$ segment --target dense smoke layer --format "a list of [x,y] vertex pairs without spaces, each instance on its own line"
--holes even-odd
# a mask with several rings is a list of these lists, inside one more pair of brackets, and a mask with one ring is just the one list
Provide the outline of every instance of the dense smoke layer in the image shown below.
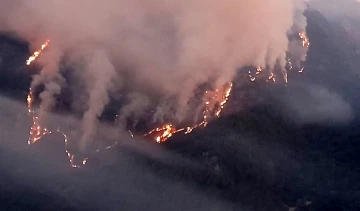
[[96,124],[98,119],[101,115],[105,107],[109,102],[108,92],[112,86],[112,78],[116,73],[114,67],[109,60],[105,52],[101,50],[94,50],[93,55],[89,55],[89,60],[87,65],[85,68],[87,74],[84,75],[89,96],[88,110],[84,113],[82,129],[83,130],[83,134],[80,140],[83,147],[86,142],[93,137],[96,132]]
[[[190,109],[186,101],[194,96],[194,91],[200,84],[209,83],[214,87],[219,87],[233,80],[237,69],[249,65],[266,67],[271,69],[277,66],[284,70],[286,63],[286,53],[290,50],[296,52],[297,48],[289,42],[288,36],[305,30],[306,20],[303,15],[304,5],[303,0],[222,0],[202,0],[190,1],[168,0],[154,0],[146,1],[118,0],[97,1],[93,0],[80,1],[39,0],[25,1],[17,0],[11,1],[1,0],[0,17],[0,29],[14,32],[23,38],[30,41],[31,47],[36,48],[47,39],[51,39],[51,44],[46,54],[55,55],[51,65],[59,65],[60,55],[66,55],[72,64],[84,67],[74,71],[84,71],[83,78],[88,94],[88,110],[84,113],[83,140],[91,139],[97,119],[103,111],[104,107],[109,101],[108,92],[123,86],[128,90],[133,88],[137,94],[132,94],[127,98],[135,99],[122,109],[120,120],[124,122],[129,113],[144,109],[150,104],[148,98],[160,97],[161,106],[166,99],[174,99],[175,115],[171,114],[180,122],[188,115]],[[59,67],[47,68],[50,59],[44,57],[38,61],[43,64],[46,77],[58,74]],[[47,85],[46,92],[57,94],[59,90],[52,91],[52,85]],[[118,77],[122,78],[123,84],[113,80]],[[48,95],[48,100],[52,100],[51,94],[43,94],[43,99]],[[165,111],[169,108],[159,108],[158,110]],[[294,54],[301,58],[304,54],[298,55]]]
[[129,100],[129,104],[125,105],[121,110],[119,116],[118,120],[117,118],[118,123],[121,128],[126,129],[126,124],[127,118],[131,117],[134,119],[134,123],[135,125],[144,114],[146,110],[147,107],[149,106],[150,100],[147,95],[144,95],[140,93],[134,92],[135,93],[130,93],[128,96]]

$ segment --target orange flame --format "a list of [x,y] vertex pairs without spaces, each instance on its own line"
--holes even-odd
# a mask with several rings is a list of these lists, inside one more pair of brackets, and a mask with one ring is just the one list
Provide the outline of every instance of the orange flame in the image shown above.
[[[31,117],[33,121],[32,125],[30,128],[28,143],[30,145],[35,143],[46,135],[51,134],[54,132],[52,131],[47,128],[40,125],[39,118],[36,114],[35,110],[32,109],[32,105],[34,100],[34,96],[31,87],[28,94],[27,99],[27,101],[28,113]],[[76,165],[74,159],[74,154],[70,153],[68,149],[68,138],[66,134],[58,128],[55,132],[59,133],[64,137],[65,151],[66,154],[69,160],[70,164],[73,168],[77,168],[81,167],[80,165]],[[84,158],[86,159],[83,159],[82,164],[85,165],[87,161],[88,158]]]
[[32,144],[34,143],[43,137],[44,135],[52,133],[46,128],[42,128],[40,125],[39,121],[39,117],[35,115],[35,111],[33,109],[32,111],[33,97],[33,93],[31,89],[30,87],[29,92],[27,98],[28,113],[32,118],[33,122],[31,127],[30,130],[29,135],[28,144]]
[[306,48],[309,48],[310,46],[310,42],[307,36],[306,32],[301,32],[300,31],[299,36],[302,41],[302,46]]
[[[184,127],[176,130],[176,127],[169,123],[162,126],[154,129],[144,135],[145,137],[150,136],[158,143],[161,143],[166,141],[170,138],[175,134],[179,132],[186,131],[183,133],[187,134],[191,133],[195,129],[202,126],[206,127],[211,118],[219,117],[224,107],[227,102],[232,90],[233,84],[228,82],[221,91],[217,88],[214,92],[206,91],[205,94],[211,94],[211,96],[208,96],[209,100],[206,100],[204,104],[203,118],[201,122],[197,124],[190,126]],[[219,96],[222,98],[219,100]],[[217,104],[217,107],[213,106]]]
[[45,48],[50,44],[50,40],[45,40],[47,41],[43,44],[42,44],[41,48],[33,53],[34,54],[27,59],[29,60],[26,60],[26,65],[29,65],[39,57],[42,53]]
[[[301,46],[305,48],[309,48],[311,44],[307,35],[305,31],[303,32],[298,33],[298,35],[301,41]],[[258,66],[254,75],[252,72],[253,71],[248,71],[248,75],[251,82],[253,82],[256,80],[256,76],[260,74],[262,71],[262,67]],[[270,81],[274,82],[275,84],[277,77],[276,79],[276,75],[272,72],[270,72],[268,76],[267,82]],[[285,83],[288,83],[288,74],[286,69],[284,69],[282,73]],[[293,65],[290,59],[288,57],[287,59],[287,66],[289,70],[291,70],[293,69]],[[298,72],[301,73],[304,71],[304,67],[303,67],[299,69]]]
[[143,136],[155,135],[154,139],[155,139],[157,143],[165,142],[168,139],[174,134],[184,129],[177,130],[172,124],[166,124],[162,126],[154,129],[149,132]]

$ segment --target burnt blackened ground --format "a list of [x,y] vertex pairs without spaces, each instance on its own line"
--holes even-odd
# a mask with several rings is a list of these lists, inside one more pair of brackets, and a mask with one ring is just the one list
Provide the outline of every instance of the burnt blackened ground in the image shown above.
[[[222,201],[231,207],[218,210],[287,210],[286,206],[297,206],[299,210],[358,210],[360,167],[358,153],[360,145],[357,140],[360,135],[355,126],[333,127],[308,126],[300,127],[290,123],[274,110],[267,107],[258,107],[246,112],[231,116],[225,116],[210,124],[207,128],[196,130],[192,134],[175,136],[163,145],[171,155],[177,155],[185,159],[178,159],[171,156],[161,156],[162,152],[150,151],[150,155],[123,145],[90,157],[88,165],[81,169],[71,169],[63,152],[61,137],[51,136],[39,143],[23,150],[13,151],[3,147],[1,151],[1,188],[2,194],[0,206],[7,210],[99,210],[103,206],[126,207],[130,210],[141,210],[148,205],[150,210],[166,210],[170,208],[178,208],[179,204],[171,204],[164,205],[164,201],[183,200],[184,194],[178,194],[179,189],[174,187],[165,188],[169,181],[184,183],[188,189],[194,189]],[[17,140],[19,146],[25,147],[26,137],[24,133],[24,140]],[[152,203],[143,199],[138,200],[142,197],[151,198]],[[150,142],[149,147],[158,145]],[[140,147],[147,143],[139,143]],[[189,204],[183,208],[189,209]]]
[[[195,158],[201,160],[212,169],[213,173],[208,180],[207,185],[217,187],[220,195],[235,202],[245,201],[252,205],[250,210],[272,210],[269,206],[277,207],[281,204],[291,206],[303,206],[302,210],[359,210],[360,187],[358,180],[360,176],[360,165],[358,153],[360,149],[359,137],[360,133],[356,130],[356,126],[332,127],[309,126],[301,127],[290,124],[280,117],[275,115],[276,111],[264,108],[258,108],[236,116],[226,117],[210,125],[203,131],[198,131],[183,140],[171,140],[166,144],[171,148]],[[311,204],[305,206],[306,201]]]

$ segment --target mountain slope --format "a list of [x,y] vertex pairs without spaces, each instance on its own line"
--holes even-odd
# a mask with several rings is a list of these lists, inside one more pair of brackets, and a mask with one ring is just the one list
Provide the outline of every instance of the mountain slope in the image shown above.
[[[171,208],[181,210],[198,209],[237,210],[285,210],[296,206],[298,210],[359,210],[360,187],[358,181],[360,177],[360,160],[358,154],[360,147],[357,125],[359,121],[355,115],[353,120],[340,124],[333,118],[329,119],[335,123],[330,125],[317,122],[300,122],[293,111],[288,96],[295,96],[304,102],[304,108],[315,110],[312,104],[317,96],[308,87],[315,85],[332,93],[338,93],[357,115],[359,98],[355,95],[360,89],[357,73],[354,69],[355,53],[357,49],[343,32],[343,28],[329,21],[320,13],[313,9],[309,9],[306,14],[308,18],[308,35],[312,43],[304,74],[292,73],[287,87],[280,85],[262,82],[247,83],[235,89],[224,116],[213,122],[206,128],[197,130],[189,135],[176,135],[160,147],[153,143],[147,143],[139,140],[139,144],[129,141],[133,146],[122,146],[90,157],[89,163],[83,170],[68,169],[61,142],[51,142],[60,138],[53,136],[33,147],[27,147],[22,151],[17,146],[26,141],[27,130],[12,125],[21,106],[17,107],[3,100],[1,105],[2,133],[4,141],[16,134],[15,139],[8,142],[15,148],[10,150],[5,144],[0,148],[2,157],[0,165],[2,179],[0,185],[3,192],[0,206],[8,210],[24,210],[29,207],[39,210],[78,210],[124,209],[131,210],[167,210]],[[30,80],[30,76],[37,67],[29,68],[23,64],[28,50],[25,44],[4,36],[0,38],[1,66],[0,90],[23,102],[22,109],[26,112],[24,101]],[[318,111],[324,116],[332,116],[331,111],[322,108]],[[318,113],[310,113],[317,117]]]

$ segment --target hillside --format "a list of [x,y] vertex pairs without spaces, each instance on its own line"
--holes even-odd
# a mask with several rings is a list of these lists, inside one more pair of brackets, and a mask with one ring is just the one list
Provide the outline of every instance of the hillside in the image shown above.
[[[84,169],[69,169],[60,138],[54,135],[33,147],[26,146],[26,121],[15,127],[17,115],[26,113],[25,100],[32,74],[37,71],[37,67],[26,67],[24,62],[28,54],[28,49],[25,43],[5,35],[0,37],[0,90],[4,96],[10,96],[13,101],[4,98],[1,105],[2,129],[3,139],[10,142],[0,148],[2,158],[0,163],[1,177],[1,193],[0,207],[6,210],[23,210],[27,209],[46,210],[169,210],[272,210],[288,210],[291,206],[299,210],[360,210],[360,187],[358,180],[360,176],[359,141],[360,133],[357,129],[360,98],[355,94],[360,92],[359,76],[357,67],[359,48],[342,27],[327,19],[317,10],[309,9],[306,14],[308,21],[307,31],[311,44],[304,73],[291,73],[288,86],[262,82],[245,82],[235,89],[223,116],[205,128],[197,130],[188,135],[176,135],[161,146],[140,140],[138,145],[127,137],[120,137],[126,144],[98,154],[92,155]],[[63,116],[54,118],[65,125],[67,119]]]

